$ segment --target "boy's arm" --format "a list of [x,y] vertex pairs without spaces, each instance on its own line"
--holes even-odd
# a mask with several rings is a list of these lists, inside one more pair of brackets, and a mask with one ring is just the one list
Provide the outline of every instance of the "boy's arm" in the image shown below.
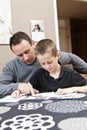
[[75,87],[65,88],[62,89],[60,88],[55,92],[60,95],[61,94],[66,94],[76,92],[87,92],[87,85],[83,86],[81,86],[77,87],[79,86]]

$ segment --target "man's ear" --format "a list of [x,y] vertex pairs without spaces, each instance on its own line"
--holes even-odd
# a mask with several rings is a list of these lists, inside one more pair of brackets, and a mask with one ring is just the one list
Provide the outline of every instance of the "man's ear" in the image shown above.
[[35,47],[37,43],[36,42],[32,40],[32,45],[35,49]]
[[57,56],[59,60],[60,58],[60,53],[61,52],[57,51]]

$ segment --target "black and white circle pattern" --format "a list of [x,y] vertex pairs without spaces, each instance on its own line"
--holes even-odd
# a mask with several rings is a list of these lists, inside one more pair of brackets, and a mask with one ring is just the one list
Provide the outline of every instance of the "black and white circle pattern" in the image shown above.
[[78,112],[83,110],[87,110],[87,104],[84,103],[84,101],[80,101],[70,100],[62,100],[58,102],[54,102],[46,105],[45,108],[47,110],[53,112],[66,113],[70,113],[75,112],[73,113]]
[[87,118],[85,117],[79,117],[75,118],[70,118],[63,120],[58,123],[58,128],[60,128],[62,130],[87,130]]
[[0,106],[0,114],[6,113],[6,112],[10,111],[11,107],[4,106]]
[[43,104],[42,103],[34,102],[25,102],[27,103],[20,104],[18,107],[19,110],[34,110],[39,108],[43,106]]
[[47,130],[53,127],[54,125],[55,127],[55,123],[52,116],[48,115],[36,114],[33,114],[29,115],[21,115],[14,117],[11,119],[5,120],[1,125],[0,130],[35,130],[37,129],[40,130],[38,129],[43,130]]

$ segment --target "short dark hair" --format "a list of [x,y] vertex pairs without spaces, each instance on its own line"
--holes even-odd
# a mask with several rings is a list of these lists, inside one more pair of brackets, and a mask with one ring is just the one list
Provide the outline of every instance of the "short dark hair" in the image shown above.
[[57,49],[55,43],[50,39],[44,39],[40,40],[37,44],[35,49],[36,51],[36,55],[40,55],[38,54],[42,55],[49,52],[50,54],[51,52],[52,56],[56,56],[57,52]]
[[10,38],[10,48],[12,51],[12,45],[15,45],[20,44],[23,39],[28,41],[30,45],[31,44],[32,46],[32,42],[31,38],[25,33],[20,31],[16,33]]

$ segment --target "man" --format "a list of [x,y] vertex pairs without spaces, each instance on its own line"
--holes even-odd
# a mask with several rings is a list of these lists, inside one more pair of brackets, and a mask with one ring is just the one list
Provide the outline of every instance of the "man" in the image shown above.
[[61,64],[66,65],[71,64],[76,71],[79,71],[77,72],[84,74],[82,73],[87,74],[87,63],[82,59],[76,55],[71,53],[64,52],[60,52],[60,60],[59,58],[60,63],[63,63]]
[[[0,76],[0,95],[11,94],[13,91],[18,89],[24,93],[30,94],[28,93],[34,94],[32,93],[36,93],[38,92],[34,89],[29,87],[29,85],[27,83],[33,74],[41,67],[38,61],[37,60],[34,49],[34,45],[33,45],[31,40],[29,36],[26,33],[22,32],[18,32],[14,34],[10,39],[10,47],[13,52],[17,57],[8,63],[6,65],[3,70],[2,74]],[[60,54],[61,60],[61,65],[63,60]],[[76,63],[77,64],[76,66],[80,65]],[[63,55],[64,61],[65,59]],[[66,57],[66,61],[67,63],[67,59]],[[85,61],[84,64],[86,64]],[[74,60],[72,63],[73,64]],[[68,56],[68,53],[67,54]],[[86,66],[87,68],[87,65]]]

